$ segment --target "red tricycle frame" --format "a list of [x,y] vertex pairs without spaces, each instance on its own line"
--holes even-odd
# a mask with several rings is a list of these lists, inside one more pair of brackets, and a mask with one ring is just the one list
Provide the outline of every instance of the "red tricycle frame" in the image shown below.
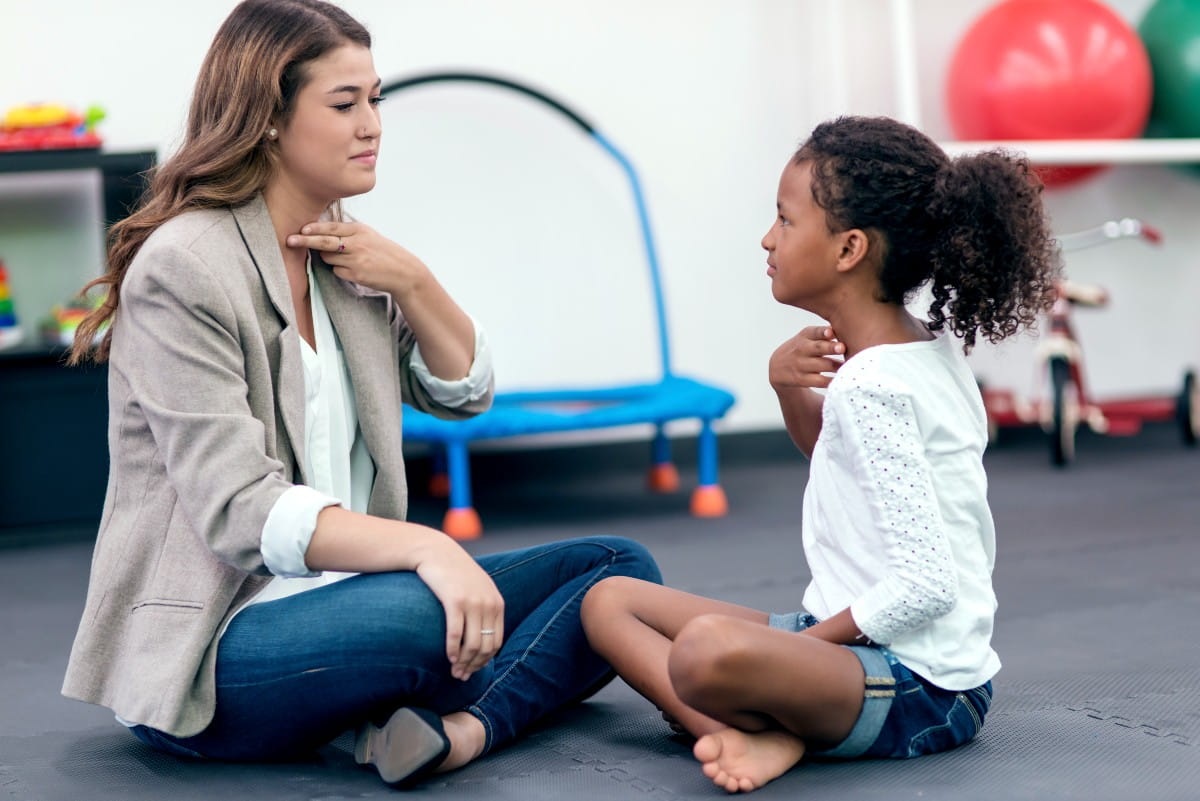
[[[1035,351],[1035,359],[1045,388],[1039,397],[1021,398],[1010,390],[982,387],[990,437],[994,440],[1003,427],[1039,425],[1048,435],[1051,462],[1057,466],[1065,466],[1074,460],[1076,431],[1083,424],[1096,433],[1115,436],[1135,435],[1148,422],[1177,421],[1185,445],[1196,445],[1200,397],[1194,369],[1185,370],[1180,391],[1176,394],[1107,399],[1094,398],[1085,379],[1082,350],[1070,318],[1075,305],[1098,307],[1107,306],[1108,294],[1102,287],[1079,284],[1063,279],[1056,284],[1057,296],[1048,317],[1048,330]],[[1127,218],[1059,238],[1061,251],[1076,250],[1119,238],[1136,237],[1155,244],[1161,241],[1160,232],[1138,220]]]

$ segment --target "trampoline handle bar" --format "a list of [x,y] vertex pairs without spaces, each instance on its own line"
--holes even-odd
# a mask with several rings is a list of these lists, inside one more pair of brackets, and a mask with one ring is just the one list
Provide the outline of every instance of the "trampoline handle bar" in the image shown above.
[[665,306],[655,243],[640,181],[629,159],[579,114],[560,101],[538,90],[513,80],[483,73],[465,72],[433,72],[395,80],[382,86],[380,93],[386,95],[428,84],[448,82],[485,84],[514,91],[552,108],[570,120],[592,138],[619,163],[626,175],[633,194],[650,273],[656,313],[661,363],[664,379],[673,376]]
[[595,134],[595,128],[576,112],[561,102],[533,88],[509,79],[480,73],[464,72],[437,72],[417,75],[397,80],[382,86],[380,93],[386,95],[422,85],[444,82],[471,83],[485,84],[509,89],[527,96],[553,108],[568,118],[590,136]]

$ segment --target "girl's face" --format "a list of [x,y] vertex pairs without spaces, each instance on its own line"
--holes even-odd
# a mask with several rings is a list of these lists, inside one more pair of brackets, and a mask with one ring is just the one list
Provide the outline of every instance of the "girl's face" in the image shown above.
[[279,126],[277,179],[287,182],[290,189],[325,205],[335,200],[368,192],[376,183],[375,165],[380,143],[381,129],[378,107],[381,81],[374,68],[371,53],[366,47],[347,43],[306,65],[307,82],[297,95],[293,112],[284,125]]
[[836,266],[841,245],[839,237],[829,231],[824,210],[816,204],[811,191],[811,164],[790,161],[781,176],[777,197],[777,215],[774,223],[762,240],[762,246],[768,253],[767,275],[771,278],[773,295],[778,302],[815,311],[812,304],[833,287],[837,273]]

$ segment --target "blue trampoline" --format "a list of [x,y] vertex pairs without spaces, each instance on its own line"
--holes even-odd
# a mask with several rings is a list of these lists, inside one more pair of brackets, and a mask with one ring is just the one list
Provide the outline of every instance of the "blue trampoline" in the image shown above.
[[701,423],[698,444],[698,485],[693,491],[690,510],[697,516],[720,516],[726,514],[727,502],[718,481],[717,439],[712,423],[723,416],[736,401],[732,394],[724,389],[673,373],[663,295],[654,240],[639,179],[629,159],[581,116],[557,100],[513,80],[478,73],[440,72],[399,79],[381,87],[386,95],[434,83],[482,84],[512,91],[550,107],[581,129],[619,164],[627,178],[637,212],[654,299],[662,377],[655,383],[601,387],[582,387],[529,392],[499,392],[490,411],[465,421],[445,421],[408,407],[403,410],[403,434],[406,441],[430,443],[435,467],[433,491],[450,496],[443,529],[457,539],[473,539],[482,534],[482,523],[472,504],[469,461],[470,443],[481,440],[643,424],[653,424],[652,459],[648,484],[653,491],[673,492],[679,484],[664,426],[673,420],[696,419]]

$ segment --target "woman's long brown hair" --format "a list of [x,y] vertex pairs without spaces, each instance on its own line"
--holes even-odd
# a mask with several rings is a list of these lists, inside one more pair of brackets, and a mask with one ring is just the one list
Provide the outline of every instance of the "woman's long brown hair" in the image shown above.
[[265,187],[274,165],[275,150],[266,133],[272,121],[283,123],[292,111],[296,96],[306,82],[305,65],[347,42],[370,48],[371,40],[365,28],[337,6],[320,0],[245,0],[234,9],[218,31],[202,65],[193,94],[183,142],[174,155],[150,173],[148,186],[135,213],[113,225],[108,234],[107,272],[84,287],[83,294],[96,287],[108,287],[104,301],[79,324],[67,361],[73,366],[90,358],[98,363],[108,360],[111,329],[93,349],[92,343],[105,322],[113,318],[119,306],[121,284],[132,261],[148,237],[164,223],[188,210],[243,205]]

